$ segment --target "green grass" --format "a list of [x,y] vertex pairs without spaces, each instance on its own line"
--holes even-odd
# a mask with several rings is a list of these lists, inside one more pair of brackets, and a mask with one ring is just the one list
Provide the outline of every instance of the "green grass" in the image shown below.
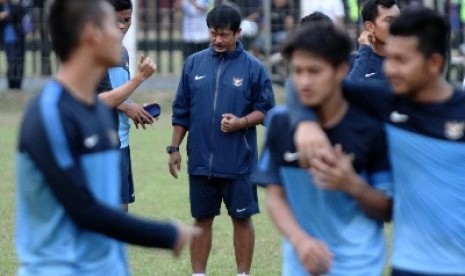
[[[167,162],[168,158],[164,148],[171,142],[171,102],[175,91],[146,91],[136,93],[133,98],[138,103],[156,101],[161,104],[162,114],[157,122],[146,130],[132,128],[131,133],[131,146],[134,178],[136,187],[136,203],[130,205],[130,212],[135,215],[157,219],[176,219],[187,224],[192,222],[189,209],[188,186],[188,180],[186,172],[186,154],[182,151],[183,162],[179,178],[175,179],[169,174]],[[0,204],[0,210],[3,215],[0,221],[0,247],[2,254],[0,260],[0,275],[14,275],[18,265],[14,250],[15,183],[14,174],[14,153],[19,122],[24,107],[27,101],[33,93],[0,92],[0,174],[1,178],[0,193],[2,197]],[[255,252],[251,273],[255,275],[280,275],[281,258],[280,253],[280,237],[270,220],[264,202],[264,191],[259,188],[259,199],[262,213],[254,217],[256,236]],[[167,251],[129,246],[129,256],[132,269],[134,275],[189,275],[191,272],[188,252],[185,250],[179,258],[175,258]],[[213,236],[213,246],[208,265],[209,275],[236,275],[235,260],[232,241],[232,224],[224,209],[223,214],[215,219]],[[277,89],[277,101],[282,102],[282,89]]]

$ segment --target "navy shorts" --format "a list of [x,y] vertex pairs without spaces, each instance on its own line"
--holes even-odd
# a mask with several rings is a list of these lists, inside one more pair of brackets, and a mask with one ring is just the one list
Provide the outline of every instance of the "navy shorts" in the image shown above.
[[220,214],[221,204],[223,200],[231,217],[241,219],[250,217],[255,214],[259,213],[257,193],[257,185],[251,182],[250,177],[246,177],[237,179],[215,178],[210,178],[203,176],[189,175],[190,189],[190,195],[191,211],[192,217],[199,219],[206,218],[210,218]]
[[134,186],[132,172],[131,159],[130,154],[130,150],[129,146],[120,149],[121,155],[121,199],[123,204],[133,203],[135,200]]

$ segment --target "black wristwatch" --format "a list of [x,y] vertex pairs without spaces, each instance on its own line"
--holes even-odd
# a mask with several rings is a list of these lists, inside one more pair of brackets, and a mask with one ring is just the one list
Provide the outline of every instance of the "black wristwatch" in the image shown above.
[[179,147],[170,145],[171,146],[167,146],[166,150],[168,154],[170,154],[174,152],[179,152]]

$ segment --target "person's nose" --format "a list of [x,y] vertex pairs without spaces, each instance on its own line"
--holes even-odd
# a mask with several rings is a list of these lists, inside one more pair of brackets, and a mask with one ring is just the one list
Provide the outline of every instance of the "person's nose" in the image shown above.
[[223,40],[222,40],[221,36],[217,36],[216,38],[215,36],[214,43],[215,44],[221,44]]

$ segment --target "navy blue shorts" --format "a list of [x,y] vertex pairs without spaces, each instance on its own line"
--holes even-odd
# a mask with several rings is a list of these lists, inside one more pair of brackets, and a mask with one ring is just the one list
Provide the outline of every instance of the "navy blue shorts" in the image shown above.
[[250,177],[246,177],[237,179],[215,178],[208,179],[208,177],[204,176],[189,175],[190,189],[190,195],[191,211],[192,217],[199,219],[206,218],[210,218],[220,214],[221,204],[223,200],[231,217],[241,219],[250,217],[255,214],[259,213],[257,193],[257,186],[250,181]]
[[131,159],[130,154],[130,150],[129,146],[121,149],[120,148],[121,158],[121,199],[123,204],[133,203],[135,200],[134,186],[132,172]]

